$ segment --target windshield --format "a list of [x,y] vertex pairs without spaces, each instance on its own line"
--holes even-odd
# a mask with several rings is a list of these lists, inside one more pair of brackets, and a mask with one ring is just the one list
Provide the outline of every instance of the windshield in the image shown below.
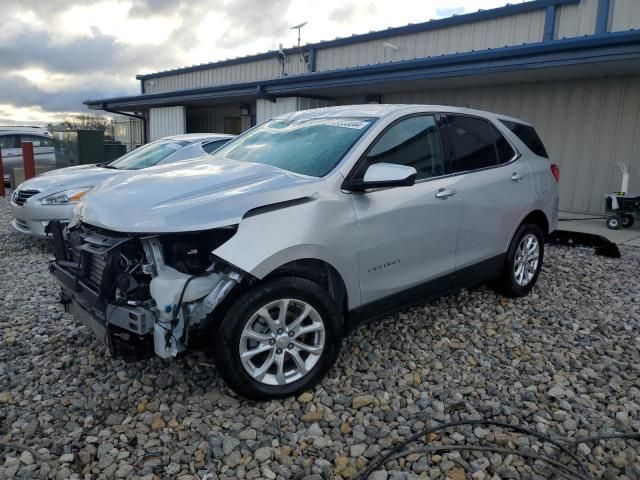
[[296,173],[316,177],[322,177],[331,171],[375,120],[370,118],[317,118],[315,119],[285,120],[272,120],[254,129],[215,153],[230,159],[270,165]]
[[106,166],[112,168],[130,170],[142,169],[156,165],[170,155],[189,143],[188,142],[172,141],[156,141],[138,148],[113,161]]

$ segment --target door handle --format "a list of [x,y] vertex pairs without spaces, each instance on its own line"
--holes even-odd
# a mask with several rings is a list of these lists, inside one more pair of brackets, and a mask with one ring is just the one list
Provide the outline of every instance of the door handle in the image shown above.
[[435,197],[441,199],[445,199],[449,197],[454,196],[457,192],[458,191],[454,189],[442,188],[436,192]]
[[511,175],[511,180],[516,181],[516,182],[522,179],[523,177],[522,175],[517,172],[513,172],[512,177]]

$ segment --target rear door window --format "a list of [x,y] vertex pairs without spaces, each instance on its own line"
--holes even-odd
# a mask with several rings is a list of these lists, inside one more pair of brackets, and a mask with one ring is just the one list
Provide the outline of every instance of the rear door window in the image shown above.
[[456,173],[470,171],[498,165],[498,159],[494,139],[489,122],[484,119],[460,115],[447,115],[447,127],[451,144],[450,167],[451,173]]
[[500,121],[508,128],[535,154],[541,157],[549,158],[548,154],[544,145],[533,126],[505,120]]
[[379,137],[367,154],[367,164],[384,163],[389,163],[410,166],[415,168],[417,172],[417,180],[442,175],[444,172],[442,151],[435,117],[431,115],[422,115],[401,120],[390,128]]

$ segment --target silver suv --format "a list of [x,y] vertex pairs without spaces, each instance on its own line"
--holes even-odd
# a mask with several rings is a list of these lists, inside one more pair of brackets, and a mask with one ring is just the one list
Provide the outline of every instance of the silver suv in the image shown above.
[[273,119],[243,134],[209,158],[118,175],[103,182],[82,198],[66,231],[54,223],[52,227],[57,253],[50,269],[63,286],[63,300],[81,321],[91,326],[116,354],[153,352],[164,359],[199,345],[211,349],[221,375],[237,393],[256,399],[285,397],[309,388],[321,379],[336,359],[344,336],[360,323],[464,286],[490,281],[505,295],[524,296],[533,288],[542,266],[545,235],[556,229],[559,171],[550,161],[533,127],[522,121],[486,112],[438,106],[362,105],[297,112]]

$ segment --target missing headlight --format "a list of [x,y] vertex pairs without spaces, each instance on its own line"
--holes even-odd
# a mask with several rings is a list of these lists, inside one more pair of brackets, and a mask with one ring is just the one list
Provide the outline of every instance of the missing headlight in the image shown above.
[[183,273],[194,275],[202,274],[212,263],[211,252],[230,239],[237,232],[237,225],[234,226],[214,229],[206,231],[164,235],[160,237],[163,249],[165,263],[170,266]]

